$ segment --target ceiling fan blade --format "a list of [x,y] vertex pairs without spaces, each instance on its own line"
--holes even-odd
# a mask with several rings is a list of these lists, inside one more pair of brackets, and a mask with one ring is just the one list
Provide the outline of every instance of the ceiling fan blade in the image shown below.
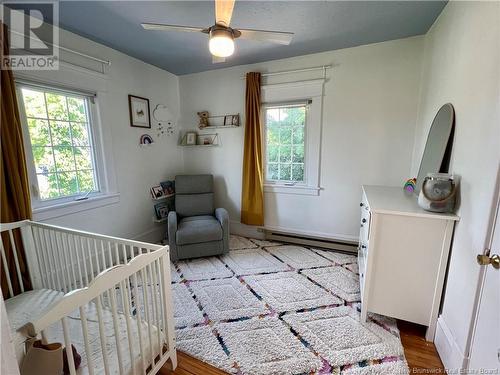
[[203,32],[204,28],[198,27],[185,26],[177,25],[159,24],[155,23],[141,23],[141,25],[144,29],[149,30],[170,31],[176,31],[197,32]]
[[241,38],[261,41],[265,41],[285,45],[290,45],[294,33],[290,32],[271,31],[248,29],[238,29],[241,33]]
[[235,0],[215,0],[215,18],[216,24],[222,25],[228,28],[231,20],[235,2]]
[[227,60],[223,57],[220,57],[212,55],[212,63],[214,64],[218,63],[222,63],[226,61]]

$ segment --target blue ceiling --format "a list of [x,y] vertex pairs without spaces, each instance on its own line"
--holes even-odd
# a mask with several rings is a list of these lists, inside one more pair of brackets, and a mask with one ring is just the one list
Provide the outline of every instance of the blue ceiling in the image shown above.
[[200,33],[150,31],[141,29],[140,22],[152,22],[205,27],[214,24],[214,3],[210,1],[61,1],[60,6],[60,26],[68,30],[108,46],[173,73],[179,75],[237,65],[253,63],[402,38],[426,33],[447,3],[443,1],[236,1],[231,26],[235,27],[296,32],[290,46],[238,39],[235,53],[225,63],[213,64],[208,48],[207,35]]

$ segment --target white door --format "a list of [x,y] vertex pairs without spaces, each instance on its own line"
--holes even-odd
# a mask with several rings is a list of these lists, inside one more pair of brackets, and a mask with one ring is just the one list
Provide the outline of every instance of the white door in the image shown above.
[[497,197],[496,202],[496,208],[491,216],[490,227],[486,243],[487,248],[483,254],[478,257],[478,263],[482,263],[480,286],[481,290],[479,297],[476,323],[472,338],[471,355],[468,368],[472,371],[477,371],[484,370],[489,372],[472,372],[479,374],[500,374],[500,268],[500,227],[499,200]]

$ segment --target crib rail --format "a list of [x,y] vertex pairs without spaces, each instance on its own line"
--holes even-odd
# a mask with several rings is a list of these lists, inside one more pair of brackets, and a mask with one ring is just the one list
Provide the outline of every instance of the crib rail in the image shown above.
[[[74,332],[68,325],[68,316],[72,316],[71,312],[78,311],[87,359],[88,374],[99,373],[99,369],[92,364],[91,344],[88,333],[88,303],[94,303],[99,321],[99,338],[105,373],[112,365],[107,351],[109,335],[104,326],[105,307],[101,303],[108,293],[110,297],[114,339],[117,357],[118,373],[154,373],[174,352],[173,337],[168,340],[168,333],[173,333],[173,320],[166,317],[169,306],[169,286],[165,282],[170,279],[167,250],[164,248],[153,252],[139,255],[126,264],[115,266],[99,274],[87,287],[70,292],[48,310],[41,313],[41,317],[26,325],[27,332],[31,337],[41,333],[49,337],[48,328],[59,323],[62,327],[66,349],[71,347]],[[118,306],[123,306],[126,328],[124,332],[119,329],[118,317]],[[76,374],[72,351],[66,350],[71,374]],[[132,302],[131,295],[142,296]],[[131,313],[131,308],[135,308],[136,316]],[[139,368],[134,364],[140,360]],[[126,363],[130,364],[129,368],[124,368]],[[162,276],[168,274],[168,278]]]
[[[51,289],[61,291],[65,293],[87,286],[99,273],[115,265],[124,264],[129,260],[140,254],[161,249],[161,246],[147,243],[81,231],[29,221],[24,221],[16,223],[0,224],[0,232],[7,232],[13,249],[18,249],[14,236],[16,229],[20,231],[30,273],[30,280],[34,289]],[[15,265],[14,271],[7,263],[3,242],[6,236],[3,234],[0,249],[3,270],[6,275],[10,298],[14,295],[13,284],[17,279],[22,292],[24,292],[24,285],[19,265],[19,257],[17,251],[14,251]]]
[[[29,221],[23,221],[18,223],[0,224],[1,239],[0,244],[3,271],[8,282],[9,296],[14,296],[13,286],[16,279],[22,292],[25,288],[19,264],[17,236],[21,238],[27,260],[31,283],[34,289],[50,289],[62,292],[59,301],[37,315],[25,328],[27,336],[41,336],[44,341],[54,340],[54,331],[62,332],[65,347],[69,349],[76,339],[87,358],[86,367],[90,375],[103,373],[136,374],[152,374],[157,372],[169,357],[176,365],[175,342],[168,247],[85,232]],[[70,374],[76,374],[72,349],[66,351]],[[5,246],[14,251],[14,267],[6,261]],[[92,323],[98,334],[98,340],[92,341],[90,335]],[[93,362],[96,346],[100,346],[99,364]],[[110,347],[118,360],[110,359]],[[113,333],[108,332],[111,326]]]

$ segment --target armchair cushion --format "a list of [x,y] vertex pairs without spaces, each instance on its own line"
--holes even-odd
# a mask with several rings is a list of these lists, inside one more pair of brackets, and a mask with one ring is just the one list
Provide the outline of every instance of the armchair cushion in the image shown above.
[[177,214],[183,217],[188,217],[200,215],[214,215],[214,208],[213,193],[203,193],[201,194],[176,194],[175,202]]
[[178,175],[175,180],[176,188],[176,193],[175,202],[177,214],[181,217],[186,217],[202,215],[214,215],[213,175]]
[[213,193],[213,175],[177,175],[175,178],[175,186],[177,194],[192,194]]
[[178,225],[176,236],[176,245],[182,245],[215,241],[221,241],[223,238],[223,231],[220,223],[214,216],[205,215],[201,216],[194,216],[181,219]]

